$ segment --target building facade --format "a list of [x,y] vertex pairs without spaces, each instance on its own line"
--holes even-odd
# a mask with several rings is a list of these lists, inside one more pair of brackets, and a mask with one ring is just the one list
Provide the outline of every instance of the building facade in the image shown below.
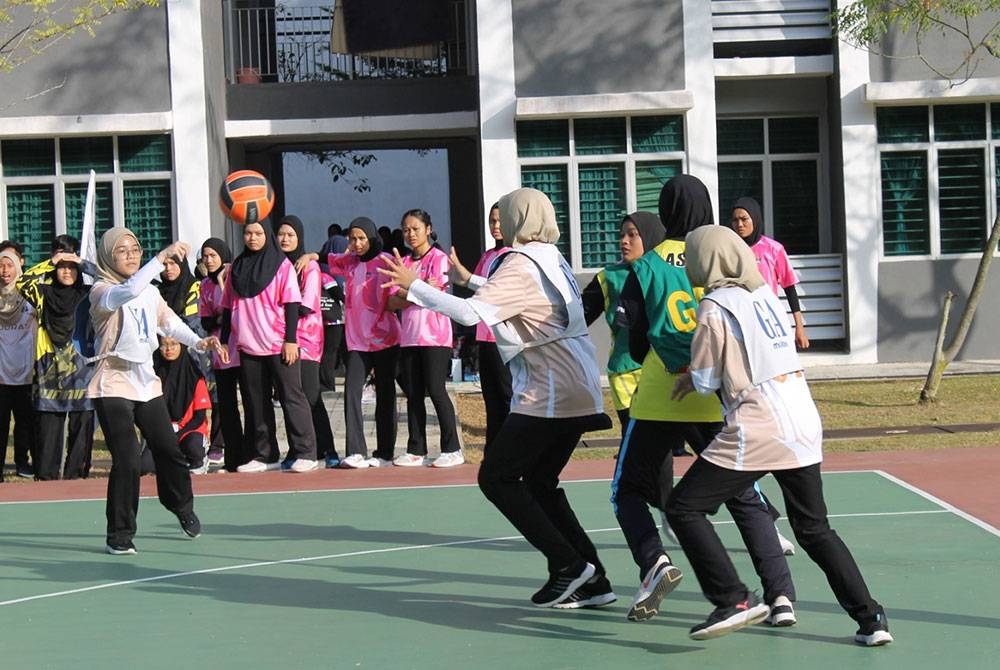
[[[475,258],[485,241],[485,211],[499,195],[523,185],[545,190],[558,208],[562,250],[583,281],[617,257],[617,230],[624,212],[655,209],[660,186],[676,173],[692,173],[708,185],[721,219],[736,196],[753,195],[763,204],[766,232],[786,245],[802,277],[803,312],[813,346],[808,364],[929,361],[944,292],[967,295],[997,206],[1000,174],[1000,62],[985,60],[967,81],[946,80],[911,57],[915,44],[897,35],[883,46],[891,58],[852,48],[831,35],[830,18],[838,3],[820,0],[608,0],[604,2],[529,0],[347,0],[298,2],[174,0],[106,20],[93,38],[80,34],[4,76],[4,105],[0,106],[0,236],[26,242],[30,261],[38,261],[55,233],[78,233],[90,169],[97,171],[98,230],[125,224],[136,230],[149,250],[179,238],[196,244],[214,234],[240,246],[238,231],[216,207],[216,187],[230,170],[250,167],[270,176],[282,214],[283,152],[430,148],[447,150],[452,237],[462,257]],[[994,271],[960,358],[995,359],[999,278]],[[931,55],[948,59],[959,49],[943,40]],[[606,346],[607,337],[598,323],[593,335]]]

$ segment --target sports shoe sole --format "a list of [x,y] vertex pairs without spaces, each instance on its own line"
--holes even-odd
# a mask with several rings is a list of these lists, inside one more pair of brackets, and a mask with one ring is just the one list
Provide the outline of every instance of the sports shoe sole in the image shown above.
[[880,646],[893,642],[894,640],[891,634],[887,631],[880,630],[868,635],[856,634],[854,640],[858,644],[869,647]]
[[562,601],[552,606],[553,608],[562,609],[597,608],[616,602],[617,598],[616,593],[610,592],[608,593],[595,595],[588,598],[575,601]]
[[776,608],[772,608],[771,613],[765,618],[764,623],[773,627],[788,627],[796,624],[797,620],[793,611],[789,607],[787,610],[781,607]]
[[137,553],[136,549],[134,547],[130,547],[122,549],[116,548],[110,545],[106,545],[106,553],[113,555],[133,555]]
[[670,565],[660,573],[658,582],[654,585],[652,591],[644,598],[633,603],[627,614],[627,619],[631,621],[645,621],[654,617],[658,612],[660,604],[665,597],[677,587],[683,576],[681,571],[676,566]]
[[761,622],[768,616],[769,608],[766,604],[761,603],[743,612],[738,613],[709,627],[690,632],[689,637],[694,640],[706,640],[720,637]]

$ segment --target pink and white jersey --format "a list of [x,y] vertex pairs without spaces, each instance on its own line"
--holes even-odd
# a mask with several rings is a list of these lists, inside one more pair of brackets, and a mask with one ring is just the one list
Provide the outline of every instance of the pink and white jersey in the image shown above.
[[[421,346],[440,347],[453,347],[452,324],[450,318],[426,308],[409,303],[401,312],[401,347]],[[442,290],[447,290],[449,286],[448,273],[450,262],[448,255],[438,248],[432,247],[418,260],[409,255],[403,258],[403,263],[417,273],[419,279]],[[393,287],[392,294],[398,293],[398,287]]]
[[[219,337],[221,333],[222,314],[223,310],[222,303],[223,288],[210,278],[206,278],[201,281],[199,304],[199,317],[216,317],[218,326],[207,335]],[[212,369],[227,369],[239,367],[239,354],[235,347],[229,347],[230,360],[228,364],[223,363],[215,351],[211,351]]]
[[[473,273],[478,276],[488,278],[490,268],[496,258],[510,250],[510,247],[505,247],[499,248],[493,248],[486,250],[479,260]],[[492,330],[484,322],[480,321],[476,326],[476,341],[485,342],[495,342],[496,340]]]
[[251,298],[240,297],[233,289],[231,280],[227,282],[223,293],[222,306],[231,310],[231,331],[229,347],[251,355],[268,356],[280,354],[284,340],[285,323],[284,306],[288,303],[301,303],[302,297],[293,265],[286,258],[278,268],[276,275],[262,292]]
[[322,286],[322,275],[317,262],[311,261],[299,276],[299,285],[302,296],[302,306],[312,310],[310,314],[300,315],[297,327],[297,338],[302,359],[313,362],[319,362],[322,357],[324,342],[324,327],[320,305]]
[[328,271],[330,275],[345,277],[344,323],[347,348],[352,351],[378,351],[400,344],[400,324],[395,314],[386,309],[390,289],[382,288],[385,279],[378,273],[378,268],[383,266],[381,257],[390,257],[384,253],[364,263],[355,253],[328,254]]
[[798,283],[798,278],[791,264],[783,245],[771,238],[762,235],[758,241],[751,248],[757,260],[757,267],[766,282],[775,294],[779,296],[778,287],[785,288]]

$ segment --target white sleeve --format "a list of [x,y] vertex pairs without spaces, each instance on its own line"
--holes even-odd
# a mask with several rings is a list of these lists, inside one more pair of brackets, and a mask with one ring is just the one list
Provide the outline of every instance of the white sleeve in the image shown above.
[[470,289],[474,291],[480,289],[487,281],[488,278],[473,274],[470,277],[466,285]]
[[99,309],[105,312],[113,312],[131,300],[139,296],[164,269],[163,265],[155,256],[143,266],[133,275],[123,283],[110,286],[107,290],[102,291],[98,305]]
[[447,316],[462,325],[468,326],[477,324],[481,319],[479,314],[470,306],[466,300],[437,289],[418,279],[413,282],[408,289],[407,300],[412,303],[432,310]]

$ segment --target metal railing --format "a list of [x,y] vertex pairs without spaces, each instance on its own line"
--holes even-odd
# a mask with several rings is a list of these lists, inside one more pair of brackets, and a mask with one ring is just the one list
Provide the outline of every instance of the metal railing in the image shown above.
[[227,72],[231,83],[301,82],[432,77],[467,74],[469,60],[466,0],[457,0],[451,3],[450,19],[453,23],[448,33],[456,38],[415,47],[407,47],[371,53],[347,53],[345,44],[334,35],[335,20],[341,20],[343,13],[335,11],[337,5],[302,7],[277,4],[273,7],[257,8],[233,7],[231,2],[225,2]]
[[830,39],[832,34],[830,21],[831,11],[831,0],[713,0],[711,4],[713,19],[713,39],[715,43],[726,42],[750,42],[818,39]]

